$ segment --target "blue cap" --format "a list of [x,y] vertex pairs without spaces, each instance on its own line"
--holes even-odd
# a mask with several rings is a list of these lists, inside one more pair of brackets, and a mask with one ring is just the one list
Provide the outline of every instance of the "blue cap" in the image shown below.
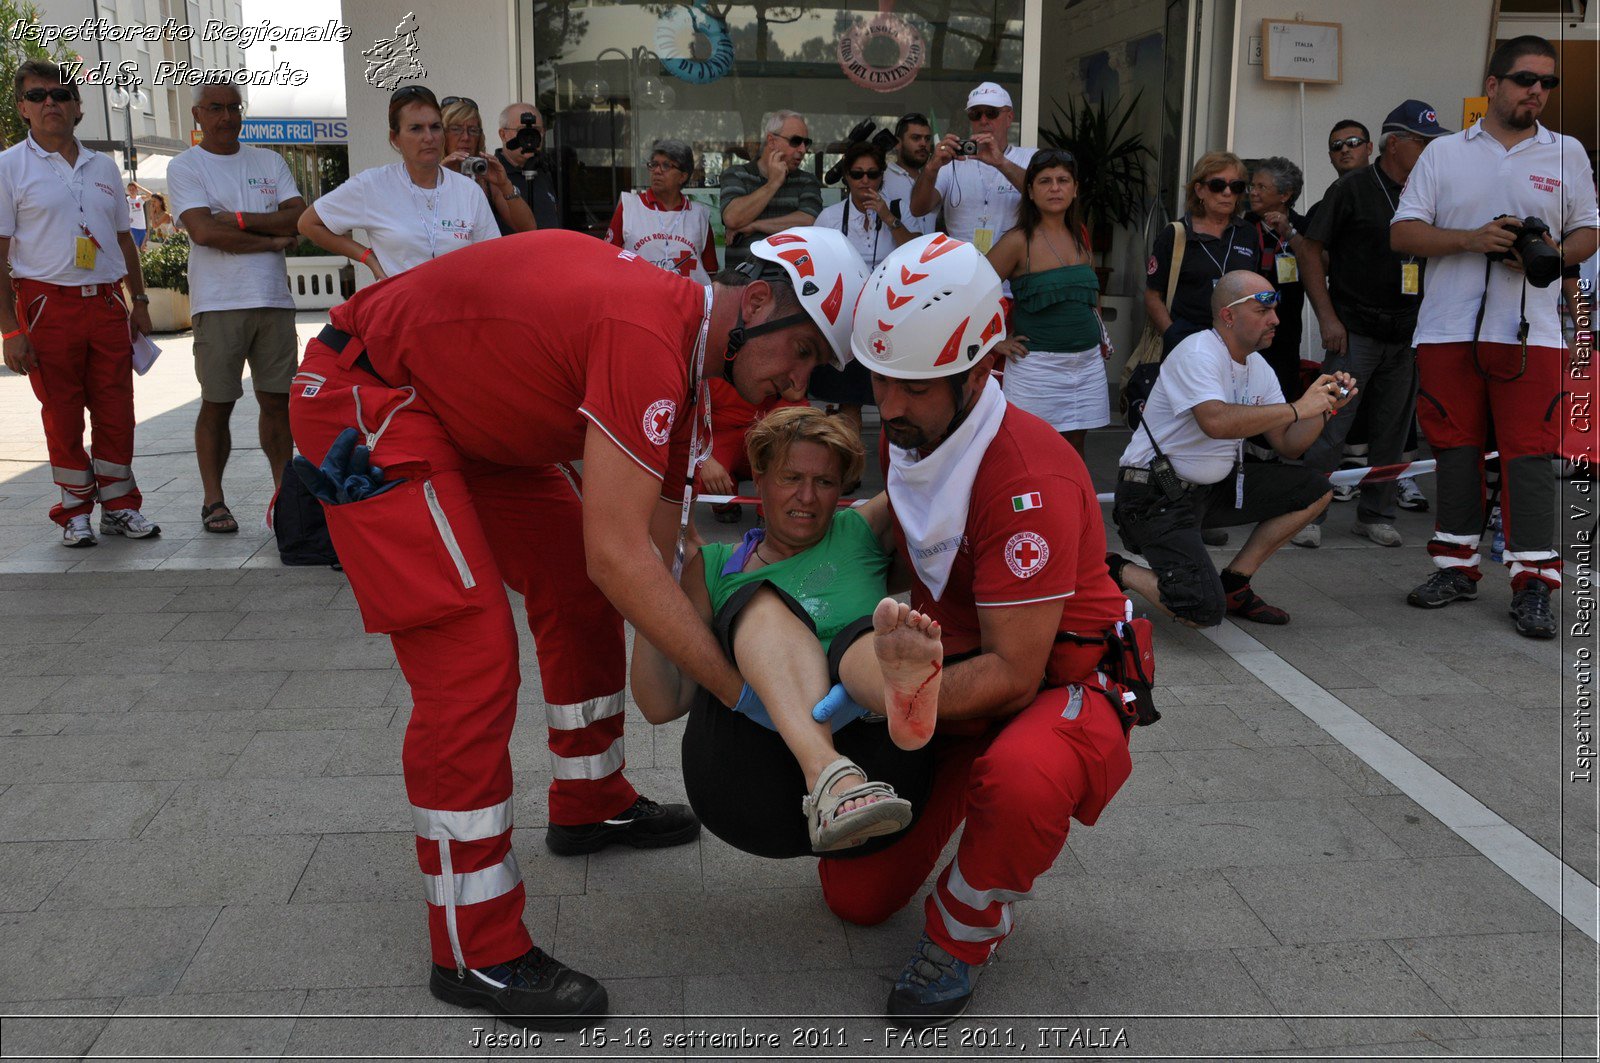
[[1428,103],[1413,99],[1408,99],[1389,113],[1382,126],[1382,133],[1405,132],[1428,138],[1433,138],[1449,134],[1451,131],[1439,126],[1435,109]]

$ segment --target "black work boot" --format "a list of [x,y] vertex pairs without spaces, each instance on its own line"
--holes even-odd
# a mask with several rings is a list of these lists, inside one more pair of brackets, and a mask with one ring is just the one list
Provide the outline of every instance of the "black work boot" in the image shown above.
[[1513,595],[1509,611],[1514,619],[1515,630],[1526,638],[1551,639],[1557,636],[1556,625],[1550,601],[1551,590],[1548,584],[1532,579]]
[[483,1008],[518,1026],[545,1031],[577,1030],[608,1011],[607,990],[596,980],[570,968],[535,947],[526,954],[509,962],[482,969],[465,969],[433,965],[429,989],[436,998],[464,1008]]
[[1474,601],[1477,596],[1476,582],[1452,568],[1436,568],[1426,581],[1411,591],[1407,598],[1408,604],[1421,608],[1441,608],[1455,601]]
[[701,824],[685,804],[660,805],[641,795],[632,806],[615,817],[595,823],[575,826],[551,824],[547,827],[546,842],[549,849],[560,855],[578,855],[592,853],[612,844],[627,844],[637,848],[669,847],[687,843],[699,835]]

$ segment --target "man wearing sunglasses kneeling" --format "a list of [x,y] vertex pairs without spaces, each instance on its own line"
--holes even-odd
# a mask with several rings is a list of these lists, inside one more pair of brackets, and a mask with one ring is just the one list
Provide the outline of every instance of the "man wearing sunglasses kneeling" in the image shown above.
[[[1212,295],[1213,327],[1184,339],[1168,357],[1144,410],[1141,424],[1121,458],[1113,517],[1126,548],[1145,556],[1149,569],[1112,553],[1107,563],[1118,586],[1135,591],[1181,622],[1194,627],[1216,626],[1226,613],[1261,623],[1286,624],[1290,615],[1255,595],[1250,579],[1266,560],[1327,507],[1332,495],[1325,476],[1303,466],[1242,461],[1243,441],[1263,434],[1279,455],[1299,458],[1319,436],[1326,422],[1356,394],[1355,380],[1344,372],[1321,376],[1293,403],[1286,401],[1274,373],[1257,351],[1271,343],[1277,326],[1277,295],[1265,278],[1254,272],[1232,271],[1221,278]],[[1201,539],[1201,530],[1255,524],[1242,549],[1219,575]]]

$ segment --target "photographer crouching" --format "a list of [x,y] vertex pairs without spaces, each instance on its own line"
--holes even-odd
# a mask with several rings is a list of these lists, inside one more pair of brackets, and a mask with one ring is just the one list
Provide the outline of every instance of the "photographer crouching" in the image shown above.
[[[543,116],[533,104],[519,102],[508,105],[500,114],[498,133],[503,146],[494,155],[505,169],[515,189],[533,213],[538,230],[562,228],[561,208],[556,193],[550,158],[543,149],[545,130]],[[515,231],[508,218],[497,211],[496,216],[503,236]]]
[[[1183,339],[1167,358],[1137,428],[1121,458],[1113,517],[1124,544],[1150,562],[1147,569],[1113,553],[1107,556],[1108,569],[1120,588],[1133,590],[1188,627],[1214,627],[1228,614],[1259,623],[1287,624],[1289,613],[1262,600],[1251,587],[1251,576],[1281,547],[1326,509],[1332,494],[1325,475],[1301,465],[1242,461],[1244,439],[1263,434],[1276,452],[1287,458],[1298,458],[1316,441],[1328,420],[1357,395],[1354,378],[1343,372],[1319,376],[1294,403],[1286,401],[1275,373],[1258,351],[1272,344],[1277,326],[1278,294],[1261,274],[1242,270],[1226,273],[1212,290],[1212,327]],[[1202,541],[1201,530],[1256,524],[1231,564],[1219,574]]]
[[1485,89],[1489,101],[1486,115],[1467,130],[1436,139],[1424,150],[1404,189],[1390,230],[1393,250],[1431,259],[1414,337],[1420,376],[1419,420],[1437,462],[1438,518],[1428,549],[1437,570],[1406,599],[1413,607],[1434,608],[1476,597],[1485,514],[1484,455],[1491,418],[1503,469],[1501,507],[1512,590],[1511,613],[1517,633],[1533,638],[1555,638],[1556,627],[1549,596],[1561,585],[1561,558],[1555,546],[1557,491],[1552,459],[1558,447],[1566,352],[1560,328],[1557,281],[1565,264],[1579,264],[1595,253],[1600,236],[1592,172],[1580,142],[1547,130],[1537,120],[1558,82],[1556,50],[1543,38],[1522,35],[1497,47],[1490,60]]

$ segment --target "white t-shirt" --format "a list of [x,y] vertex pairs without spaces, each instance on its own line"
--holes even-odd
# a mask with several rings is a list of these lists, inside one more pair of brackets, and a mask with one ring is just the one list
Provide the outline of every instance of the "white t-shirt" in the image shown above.
[[892,204],[897,200],[900,205],[900,218],[905,227],[919,234],[927,234],[937,230],[938,210],[922,215],[912,215],[910,205],[915,179],[899,161],[893,161],[888,164],[881,193],[884,199]]
[[[0,236],[10,240],[9,260],[15,277],[68,286],[117,282],[126,273],[125,261],[118,244],[118,234],[129,231],[124,183],[116,166],[108,156],[90,150],[79,141],[77,163],[71,167],[58,152],[45,152],[30,136],[0,153]],[[83,269],[76,265],[77,238],[83,235],[83,225],[98,245],[93,269]]]
[[317,217],[335,234],[345,234],[358,227],[364,229],[386,274],[391,276],[448,252],[501,235],[485,195],[473,179],[441,167],[436,188],[420,189],[412,183],[402,161],[361,172],[314,202]]
[[[1269,405],[1286,401],[1272,369],[1258,352],[1249,354],[1244,366],[1235,361],[1215,329],[1207,329],[1181,341],[1162,364],[1157,382],[1144,409],[1143,420],[1180,477],[1195,484],[1214,484],[1228,475],[1241,452],[1242,440],[1213,438],[1204,432],[1193,415],[1194,406],[1211,399],[1238,405]],[[1133,435],[1119,462],[1120,466],[1146,468],[1155,457],[1150,436],[1142,425]]]
[[[285,162],[275,151],[241,144],[237,153],[223,156],[193,145],[170,162],[167,177],[175,214],[180,221],[188,210],[266,213],[278,210],[285,202],[301,197]],[[239,254],[191,244],[188,271],[192,312],[260,308],[293,308],[294,301],[287,287],[285,253],[268,251]]]
[[[1499,214],[1543,218],[1557,241],[1577,229],[1599,226],[1592,171],[1580,142],[1538,126],[1535,134],[1508,151],[1482,128],[1482,119],[1466,130],[1433,140],[1423,151],[1404,188],[1392,223],[1415,219],[1445,229],[1478,229]],[[1474,252],[1429,259],[1414,340],[1415,344],[1471,341],[1479,306],[1485,295],[1485,257]],[[1489,290],[1480,339],[1487,342],[1516,344],[1524,277],[1519,272],[1497,265],[1490,268]],[[1526,285],[1530,346],[1563,347],[1557,304],[1562,286],[1558,282],[1542,289]]]
[[144,212],[145,197],[138,194],[126,196],[128,208],[130,229],[144,229],[146,225],[146,218]]
[[[1022,194],[998,169],[971,157],[959,157],[940,168],[935,177],[935,186],[941,197],[946,232],[952,237],[976,244],[985,255],[1005,232],[1017,225]],[[1006,160],[1026,169],[1037,149],[1022,147],[1008,147],[1004,154]],[[979,230],[991,234],[986,241],[977,237]]]
[[847,193],[844,199],[824,208],[815,221],[815,226],[844,232],[850,244],[871,271],[894,250],[893,230],[874,213],[864,213],[855,207]]

